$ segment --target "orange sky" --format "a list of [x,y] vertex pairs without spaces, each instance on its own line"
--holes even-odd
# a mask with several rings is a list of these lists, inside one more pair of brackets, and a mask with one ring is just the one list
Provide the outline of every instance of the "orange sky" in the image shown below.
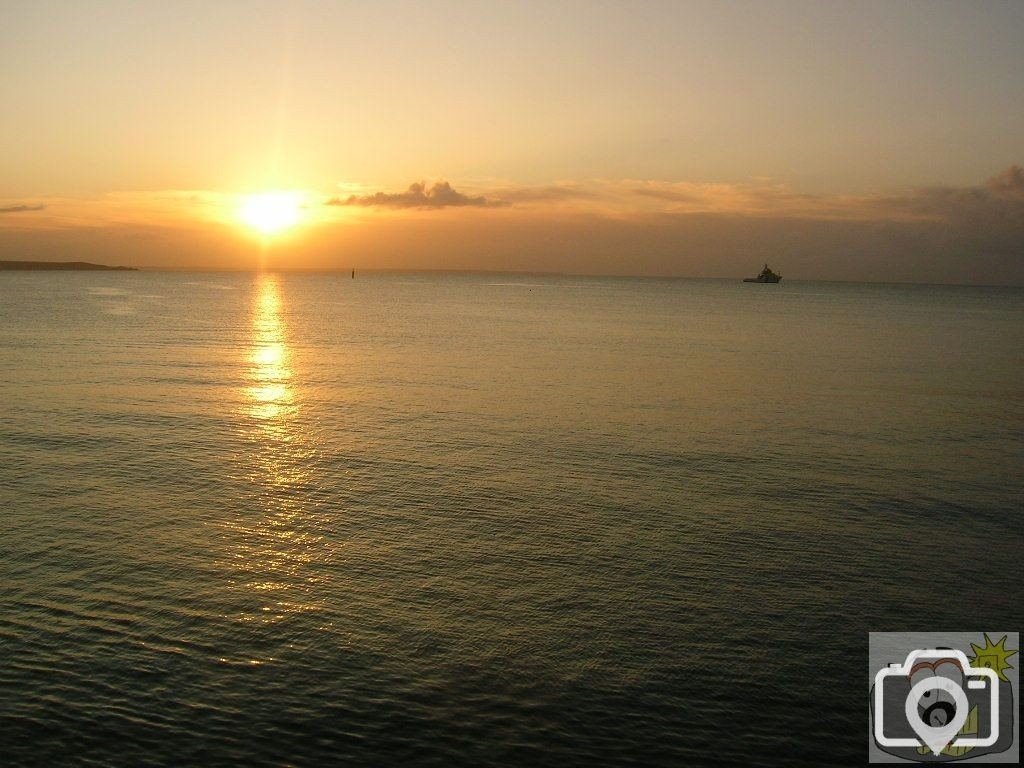
[[[504,8],[457,2],[348,4],[300,2],[149,3],[125,1],[22,4],[7,11],[0,35],[0,259],[84,260],[167,268],[244,269],[257,267],[263,251],[274,268],[388,268],[536,270],[620,274],[739,276],[768,261],[792,278],[1024,283],[1024,147],[1023,6],[1018,4],[904,3],[526,3]],[[282,212],[253,206],[253,196],[268,191],[287,201],[283,228],[267,235],[257,219]]]

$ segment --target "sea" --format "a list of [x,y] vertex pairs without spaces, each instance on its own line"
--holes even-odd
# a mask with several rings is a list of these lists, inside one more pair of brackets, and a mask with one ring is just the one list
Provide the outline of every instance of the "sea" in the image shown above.
[[5,765],[164,766],[548,766],[861,765],[866,759],[868,632],[1020,628],[1024,543],[1024,288],[717,280],[427,273],[197,273],[143,272],[0,273],[0,761]]

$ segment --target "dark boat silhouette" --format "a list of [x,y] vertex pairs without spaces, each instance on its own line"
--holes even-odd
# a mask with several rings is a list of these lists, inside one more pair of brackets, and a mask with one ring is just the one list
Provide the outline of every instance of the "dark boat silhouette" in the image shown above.
[[763,269],[759,275],[755,278],[745,278],[743,282],[756,283],[779,283],[783,277],[780,274],[774,273],[766,263]]

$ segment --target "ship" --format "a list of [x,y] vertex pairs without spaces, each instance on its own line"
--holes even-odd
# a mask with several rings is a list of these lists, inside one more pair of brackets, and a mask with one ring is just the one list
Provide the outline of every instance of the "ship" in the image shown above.
[[743,282],[758,283],[779,283],[783,277],[779,274],[773,272],[769,266],[765,264],[763,269],[757,277],[753,278],[745,278]]

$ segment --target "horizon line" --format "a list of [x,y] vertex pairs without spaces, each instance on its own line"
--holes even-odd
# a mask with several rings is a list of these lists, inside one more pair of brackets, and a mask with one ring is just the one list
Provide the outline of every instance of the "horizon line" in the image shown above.
[[[661,274],[579,273],[562,271],[473,269],[357,267],[307,268],[257,268],[142,266],[134,266],[127,264],[102,265],[102,266],[129,267],[120,274],[132,271],[138,272],[241,274],[275,273],[288,274],[348,274],[352,271],[375,274],[493,275],[516,275],[542,277],[591,278],[649,280],[698,280],[743,281],[743,277],[729,276],[675,275]],[[953,283],[905,281],[879,281],[865,280],[784,278],[787,282],[860,284],[867,285],[904,285],[942,287],[1001,288],[1019,289],[1024,288],[1024,284]],[[77,263],[52,261],[48,263]],[[92,274],[94,270],[84,270]],[[45,263],[49,260],[37,260]]]

